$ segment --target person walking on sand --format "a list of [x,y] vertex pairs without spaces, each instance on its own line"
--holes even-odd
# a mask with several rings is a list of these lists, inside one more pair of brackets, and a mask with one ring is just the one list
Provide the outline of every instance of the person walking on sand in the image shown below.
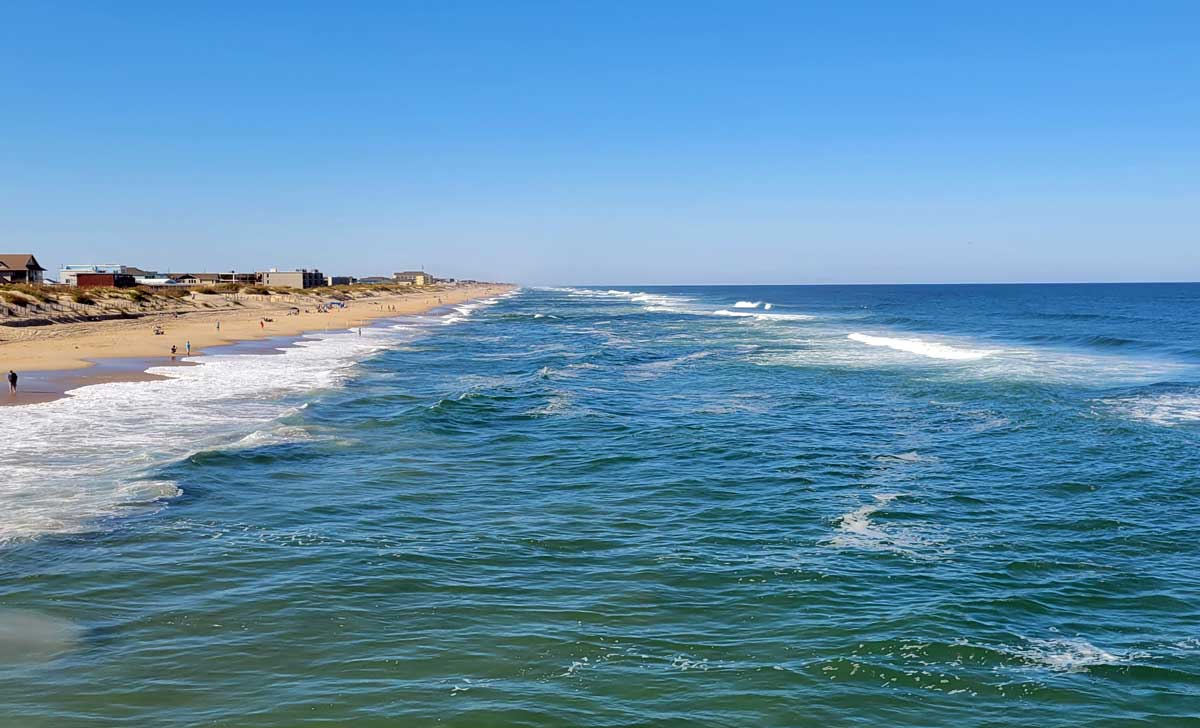
[[186,355],[190,357],[191,346],[190,341],[191,340],[187,340],[185,343],[185,347]]
[[17,394],[17,388],[18,376],[16,372],[12,370],[10,370],[7,376],[8,381],[10,390],[10,394]]
[[216,329],[219,333],[220,330],[220,320],[216,321]]

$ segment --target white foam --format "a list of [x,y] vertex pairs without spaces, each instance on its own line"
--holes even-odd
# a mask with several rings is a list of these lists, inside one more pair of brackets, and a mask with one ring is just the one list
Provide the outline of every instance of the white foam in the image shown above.
[[772,303],[765,303],[764,306],[764,310],[770,310],[774,307]]
[[1105,405],[1130,418],[1168,427],[1200,423],[1200,392],[1175,392],[1133,397],[1102,400]]
[[[758,365],[773,366],[881,368],[886,367],[906,368],[929,359],[964,364],[942,367],[944,376],[990,380],[1078,383],[1091,387],[1149,384],[1166,380],[1186,380],[1196,375],[1196,365],[1156,357],[1087,353],[1049,348],[1006,345],[1002,348],[986,348],[969,340],[872,336],[839,330],[835,324],[794,330],[791,350],[755,352],[748,358]],[[1157,418],[1160,424],[1186,424],[1200,409],[1200,401],[1193,401],[1187,393],[1152,397],[1097,400],[1103,407],[1123,409],[1123,415],[1145,419]]]
[[1030,639],[1028,648],[1015,651],[1017,655],[1030,662],[1061,672],[1080,672],[1094,666],[1116,664],[1143,657],[1145,653],[1134,653],[1118,654],[1099,648],[1080,638],[1073,639]]
[[805,314],[786,314],[740,311],[733,311],[725,309],[713,311],[712,315],[718,316],[751,319],[758,321],[803,321],[814,320],[813,316]]
[[733,307],[736,308],[756,308],[760,306],[762,302],[741,301],[737,301]]
[[856,332],[848,335],[848,339],[874,347],[884,347],[930,358],[950,360],[977,360],[993,354],[994,350],[975,349],[955,347],[946,344],[916,339],[895,338],[891,337],[873,336]]
[[761,313],[755,315],[755,319],[761,321],[804,321],[815,320],[814,316],[806,314]]
[[900,494],[879,494],[874,496],[874,502],[863,506],[838,518],[839,529],[847,534],[852,534],[857,537],[869,537],[881,541],[884,535],[882,529],[871,522],[870,516],[882,509],[886,508],[889,503],[897,498]]
[[870,519],[874,514],[885,509],[896,499],[903,497],[900,493],[875,494],[871,503],[866,504],[835,519],[838,525],[838,533],[827,541],[828,545],[844,548],[892,552],[915,558],[930,558],[929,547],[936,546],[936,542],[923,538],[911,529],[883,526]]
[[447,325],[456,323],[469,317],[476,311],[499,303],[501,299],[506,299],[520,292],[517,290],[492,298],[480,299],[459,304],[451,307],[455,313],[448,315],[442,319],[442,323]]

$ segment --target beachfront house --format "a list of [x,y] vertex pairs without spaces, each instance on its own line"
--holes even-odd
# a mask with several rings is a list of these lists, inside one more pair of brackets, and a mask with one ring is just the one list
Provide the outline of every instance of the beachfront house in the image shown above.
[[398,272],[394,274],[393,279],[397,283],[419,286],[423,286],[428,285],[433,282],[432,277],[422,271],[406,271],[404,272]]
[[43,275],[46,269],[41,266],[32,254],[0,254],[0,283],[42,284],[43,280]]
[[354,284],[357,280],[355,278],[348,276],[328,276],[327,278],[326,285],[331,286],[346,286]]
[[258,274],[261,278],[261,284],[268,287],[295,288],[314,288],[326,285],[326,276],[318,270],[301,269],[292,271],[280,271],[275,268]]

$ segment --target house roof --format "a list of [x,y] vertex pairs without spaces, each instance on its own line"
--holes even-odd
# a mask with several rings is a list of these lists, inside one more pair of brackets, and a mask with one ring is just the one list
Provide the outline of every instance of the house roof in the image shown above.
[[0,270],[14,271],[17,270],[31,270],[44,271],[47,270],[40,265],[32,254],[4,254],[0,253]]

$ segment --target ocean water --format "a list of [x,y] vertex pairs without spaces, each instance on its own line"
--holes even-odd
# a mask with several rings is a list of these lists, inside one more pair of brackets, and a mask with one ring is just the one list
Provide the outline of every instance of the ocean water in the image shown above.
[[274,353],[235,350],[164,372],[170,380],[88,387],[65,401],[0,411],[7,429],[0,470],[0,726],[1014,726],[1198,726],[1200,721],[1200,285],[1136,285],[535,289],[351,332],[308,338]]

